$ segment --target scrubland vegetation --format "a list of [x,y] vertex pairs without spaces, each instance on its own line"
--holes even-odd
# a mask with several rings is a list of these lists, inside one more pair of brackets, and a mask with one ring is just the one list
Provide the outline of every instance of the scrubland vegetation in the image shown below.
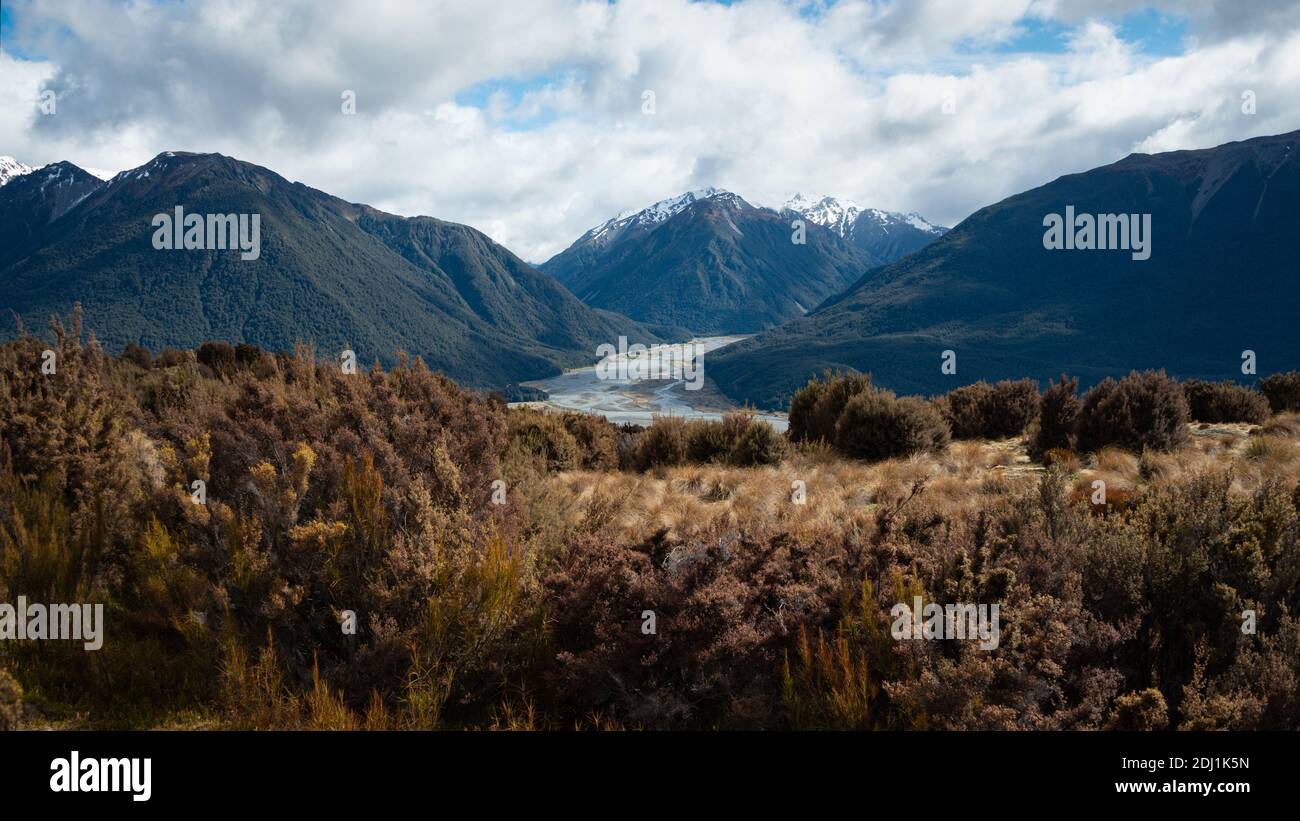
[[[1138,374],[1079,393],[1076,381],[975,384],[934,399],[895,396],[860,376],[825,376],[794,395],[786,437],[743,412],[713,423],[661,418],[644,431],[591,416],[518,409],[462,389],[413,360],[386,371],[345,374],[304,348],[292,356],[210,342],[196,351],[102,353],[73,320],[53,343],[27,336],[0,348],[0,601],[103,602],[108,614],[104,649],[88,653],[76,642],[0,642],[0,726],[296,728],[678,728],[1033,729],[1300,728],[1300,373],[1262,379],[1261,390]],[[991,652],[964,641],[897,641],[890,635],[890,608],[917,595],[928,601],[1000,603],[1002,642]],[[57,373],[41,373],[43,349],[56,351]],[[1242,630],[1246,610],[1257,614],[1253,634]],[[341,627],[355,613],[355,635]]]

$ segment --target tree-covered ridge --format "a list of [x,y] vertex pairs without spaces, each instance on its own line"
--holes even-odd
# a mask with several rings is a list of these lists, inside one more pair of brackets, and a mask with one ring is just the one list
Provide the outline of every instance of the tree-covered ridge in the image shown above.
[[[66,164],[65,178],[76,177],[79,200],[73,205],[48,199],[59,186],[37,187],[54,165],[0,188],[0,208],[7,233],[22,234],[0,254],[0,303],[33,327],[81,302],[87,323],[111,352],[133,343],[152,349],[194,347],[208,338],[255,344],[270,350],[291,351],[298,342],[312,343],[325,355],[353,349],[361,361],[393,363],[394,351],[407,351],[469,385],[500,388],[593,361],[596,345],[622,335],[657,342],[656,332],[620,316],[588,308],[559,285],[474,229],[427,218],[405,219],[346,202],[258,167],[225,156],[169,152],[104,184]],[[256,259],[244,259],[234,250],[157,250],[152,243],[154,214],[171,214],[178,205],[188,214],[260,214],[261,253]]]

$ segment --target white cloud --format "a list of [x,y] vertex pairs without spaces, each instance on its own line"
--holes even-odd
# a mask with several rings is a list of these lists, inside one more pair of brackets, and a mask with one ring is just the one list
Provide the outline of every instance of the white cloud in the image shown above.
[[[1098,15],[1129,11],[1141,4],[1115,0],[1069,3],[1040,0],[844,2],[805,15],[806,6],[760,0],[729,6],[671,0],[473,2],[195,0],[185,3],[73,1],[14,5],[21,43],[42,61],[0,60],[0,125],[0,151],[32,164],[67,159],[85,166],[117,170],[143,163],[162,150],[217,151],[257,163],[339,196],[405,214],[424,213],[477,226],[532,261],[547,259],[590,227],[620,211],[707,184],[729,188],[760,204],[777,204],[794,192],[839,194],[869,206],[916,211],[951,225],[979,207],[1056,177],[1112,161],[1131,151],[1197,147],[1300,127],[1300,24],[1283,4],[1267,4],[1266,26],[1251,27],[1214,2],[1158,2],[1163,9],[1192,15],[1197,45],[1181,57],[1147,58]],[[1057,54],[1015,55],[989,51],[1031,22],[1051,17],[1071,25],[1067,49]],[[43,86],[60,91],[58,114],[41,118],[31,101]],[[1257,93],[1258,115],[1243,116],[1238,101],[1246,88]],[[357,115],[342,115],[339,95],[347,88],[357,92]],[[642,91],[655,92],[655,114],[642,114]],[[944,114],[945,94],[956,111]]]

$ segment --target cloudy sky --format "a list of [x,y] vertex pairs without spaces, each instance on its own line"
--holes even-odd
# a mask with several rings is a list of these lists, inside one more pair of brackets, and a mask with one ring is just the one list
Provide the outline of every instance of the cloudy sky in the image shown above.
[[[917,212],[951,226],[979,207],[1058,176],[1114,161],[1131,152],[1206,147],[1237,139],[1300,129],[1300,0],[889,0],[694,2],[683,0],[329,0],[131,0],[5,0],[0,16],[0,151],[34,166],[63,159],[109,174],[144,163],[162,150],[218,152],[267,166],[293,180],[400,214],[428,214],[477,226],[530,261],[541,262],[614,213],[710,184],[733,190],[756,204],[778,205],[794,193],[839,195],[865,206]],[[55,92],[56,112],[43,115],[37,102],[45,89]],[[344,91],[355,92],[356,114],[342,113]],[[1255,114],[1242,111],[1246,92],[1254,93]]]

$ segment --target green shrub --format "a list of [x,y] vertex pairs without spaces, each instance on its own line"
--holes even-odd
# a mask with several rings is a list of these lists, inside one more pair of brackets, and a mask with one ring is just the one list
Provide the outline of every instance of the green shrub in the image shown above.
[[950,435],[947,424],[937,409],[929,403],[916,397],[898,397],[891,392],[874,388],[854,396],[848,403],[836,426],[835,444],[838,449],[850,456],[871,460],[878,460],[911,455],[920,452],[940,449],[947,444]]
[[726,414],[721,423],[728,446],[726,461],[731,465],[743,467],[779,463],[785,454],[786,447],[784,438],[767,422],[756,419],[751,412],[739,411]]
[[1274,374],[1260,381],[1259,386],[1260,390],[1267,399],[1272,410],[1276,413],[1288,411],[1300,411],[1300,372],[1291,371],[1286,373]]
[[1179,446],[1187,440],[1188,404],[1180,385],[1162,372],[1147,371],[1142,373],[1134,372],[1120,381],[1108,378],[1092,388],[1084,396],[1076,426],[1077,449],[1084,452],[1096,451],[1108,445],[1115,445],[1139,454],[1144,449],[1163,451]]
[[1188,403],[1191,420],[1208,423],[1238,423],[1261,424],[1268,418],[1270,410],[1269,402],[1265,397],[1250,388],[1231,381],[1211,382],[1192,379],[1183,383],[1183,389]]
[[692,420],[686,426],[686,459],[693,463],[709,463],[725,460],[731,444],[722,422],[713,420]]
[[828,371],[822,380],[814,378],[792,398],[789,416],[789,435],[792,442],[834,441],[836,425],[846,405],[851,398],[869,389],[871,385],[870,374],[849,374],[835,375]]

